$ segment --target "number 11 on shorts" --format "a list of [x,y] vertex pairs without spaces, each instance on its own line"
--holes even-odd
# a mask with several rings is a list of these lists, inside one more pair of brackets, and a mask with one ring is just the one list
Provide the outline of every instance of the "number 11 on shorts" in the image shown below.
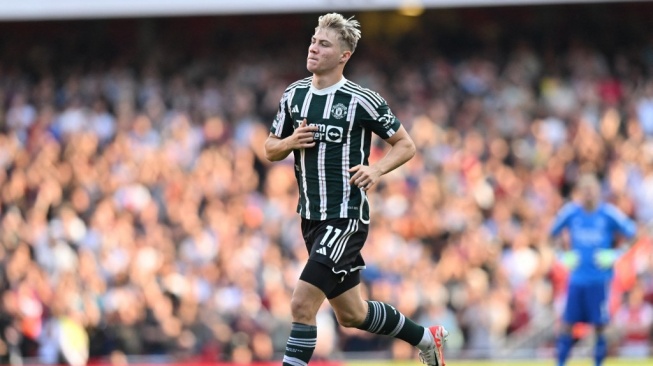
[[[331,248],[342,232],[342,230],[337,228],[335,228],[331,225],[328,225],[326,229],[327,231],[320,243],[320,245],[325,245],[325,243],[330,248]],[[327,238],[328,240],[331,235],[330,239],[327,244]],[[332,237],[331,234],[333,232],[334,235]]]

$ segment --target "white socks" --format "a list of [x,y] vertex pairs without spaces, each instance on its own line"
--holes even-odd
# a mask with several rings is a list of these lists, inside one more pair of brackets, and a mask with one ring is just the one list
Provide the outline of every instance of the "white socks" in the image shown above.
[[424,327],[424,333],[422,339],[416,346],[416,347],[422,351],[423,351],[434,345],[434,340],[432,335],[428,328]]

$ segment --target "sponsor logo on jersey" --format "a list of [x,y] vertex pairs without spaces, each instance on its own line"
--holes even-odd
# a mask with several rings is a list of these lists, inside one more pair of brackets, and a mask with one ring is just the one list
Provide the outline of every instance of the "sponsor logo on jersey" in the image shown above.
[[[319,129],[314,133],[314,141],[322,141],[336,143],[341,143],[343,136],[343,131],[344,131],[342,127],[317,123],[310,123],[309,126],[315,126]],[[298,125],[302,121],[297,121]]]
[[326,140],[330,142],[334,142],[338,143],[342,141],[343,129],[342,127],[336,126],[327,126],[326,133]]
[[341,119],[345,117],[347,112],[347,108],[344,104],[340,103],[337,104],[332,106],[331,110],[331,114],[334,118],[339,119]]
[[602,230],[598,230],[589,228],[575,228],[571,233],[572,239],[576,244],[577,246],[594,247],[600,245],[602,242],[604,237],[604,233]]
[[326,249],[327,248],[323,247],[317,250],[317,252],[318,254],[327,255]]
[[299,113],[299,110],[297,105],[294,105],[291,111],[291,113]]

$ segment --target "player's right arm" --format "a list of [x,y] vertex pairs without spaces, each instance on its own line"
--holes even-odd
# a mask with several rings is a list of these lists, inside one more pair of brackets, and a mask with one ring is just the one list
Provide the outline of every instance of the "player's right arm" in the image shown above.
[[270,129],[270,133],[264,145],[265,157],[270,161],[279,161],[284,159],[295,149],[309,148],[315,146],[314,137],[314,133],[318,128],[315,126],[308,126],[305,118],[295,129],[294,124],[294,120],[289,108],[289,102],[292,98],[293,92],[287,88],[280,101],[277,113]]
[[315,147],[314,134],[317,130],[317,126],[311,126],[307,125],[307,120],[303,119],[302,123],[294,131],[291,135],[284,138],[280,137],[273,133],[270,133],[265,143],[265,156],[270,161],[277,161],[285,159],[293,150]]
[[562,231],[569,223],[569,218],[573,215],[577,208],[577,206],[574,202],[569,202],[562,207],[558,212],[550,230],[550,237],[555,237],[559,235]]
[[573,202],[569,202],[562,207],[558,212],[549,232],[549,241],[556,253],[556,256],[563,265],[570,270],[574,269],[578,266],[580,259],[578,253],[572,250],[570,243],[563,243],[559,236],[563,229],[569,225],[570,219],[576,211],[577,207]]

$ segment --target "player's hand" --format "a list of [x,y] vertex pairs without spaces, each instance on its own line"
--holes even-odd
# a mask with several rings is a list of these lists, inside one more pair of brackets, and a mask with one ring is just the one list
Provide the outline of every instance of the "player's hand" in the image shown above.
[[569,249],[568,251],[561,251],[555,254],[558,260],[563,266],[569,270],[574,270],[578,265],[580,261],[580,257],[578,253]]
[[354,173],[350,179],[349,183],[358,187],[365,191],[369,190],[379,179],[382,173],[377,169],[371,166],[361,165],[357,165],[349,169],[349,173]]
[[621,251],[613,249],[603,249],[595,251],[594,256],[594,261],[597,266],[602,269],[607,269],[612,268],[617,260],[621,257],[622,253]]
[[310,148],[315,146],[314,133],[318,130],[318,126],[308,126],[306,118],[304,118],[301,124],[294,130],[293,134],[286,139],[286,143],[288,144],[288,148],[293,150],[298,149],[303,149]]

